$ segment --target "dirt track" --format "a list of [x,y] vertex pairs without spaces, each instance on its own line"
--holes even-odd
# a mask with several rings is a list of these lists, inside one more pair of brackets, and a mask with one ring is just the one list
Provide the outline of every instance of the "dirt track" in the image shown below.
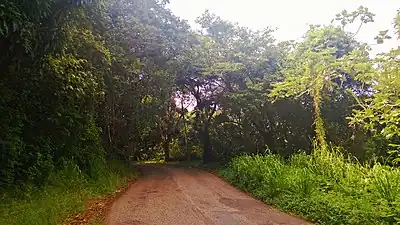
[[141,167],[144,176],[136,182],[129,190],[114,203],[106,219],[106,225],[225,225],[266,225],[289,224],[297,225],[310,223],[272,208],[236,189],[216,176],[200,170],[168,166],[148,165]]

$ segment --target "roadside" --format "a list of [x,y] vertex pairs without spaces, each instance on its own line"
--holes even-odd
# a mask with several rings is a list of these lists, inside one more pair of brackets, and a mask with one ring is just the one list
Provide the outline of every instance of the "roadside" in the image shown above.
[[137,178],[137,173],[135,167],[126,165],[117,161],[112,161],[107,164],[107,169],[96,179],[92,179],[81,173],[77,169],[69,168],[62,172],[55,174],[50,183],[41,188],[25,187],[24,190],[17,190],[1,193],[0,210],[0,225],[24,225],[28,224],[32,225],[63,224],[90,224],[101,217],[107,205],[111,204],[112,200],[121,191],[115,191],[124,187],[133,180]]
[[119,189],[105,196],[100,197],[91,199],[86,202],[84,211],[72,216],[65,220],[64,225],[92,225],[103,224],[105,219],[106,215],[114,202],[128,190],[129,190],[131,186],[135,183],[137,177],[135,176],[131,178],[133,180],[127,181],[126,185]]

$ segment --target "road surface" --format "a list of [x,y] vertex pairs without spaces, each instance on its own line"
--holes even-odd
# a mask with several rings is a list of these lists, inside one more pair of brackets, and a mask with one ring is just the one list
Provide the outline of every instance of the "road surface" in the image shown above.
[[216,176],[202,170],[163,165],[147,165],[139,167],[144,176],[129,188],[125,194],[120,197],[112,206],[105,222],[106,225],[279,225],[284,224],[301,225],[310,223],[296,217],[286,214],[266,205],[259,201],[254,199]]

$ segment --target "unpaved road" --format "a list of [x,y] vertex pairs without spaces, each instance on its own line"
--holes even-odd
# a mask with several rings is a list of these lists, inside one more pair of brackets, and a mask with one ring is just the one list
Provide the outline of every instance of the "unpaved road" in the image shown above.
[[106,225],[246,225],[268,225],[287,224],[298,225],[310,223],[272,208],[238,190],[216,176],[201,170],[177,167],[173,166],[147,165],[140,168],[143,174],[143,178],[139,179],[130,189],[115,202],[111,208],[106,220]]

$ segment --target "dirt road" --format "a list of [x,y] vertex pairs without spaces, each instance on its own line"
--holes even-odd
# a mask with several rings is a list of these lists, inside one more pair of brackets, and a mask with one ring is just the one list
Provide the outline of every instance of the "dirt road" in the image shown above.
[[139,179],[129,190],[114,203],[106,220],[106,225],[243,225],[267,225],[288,224],[297,225],[310,223],[278,211],[258,201],[238,190],[216,176],[200,170],[194,169],[182,168],[171,166],[147,165],[140,168],[143,173],[143,178]]

